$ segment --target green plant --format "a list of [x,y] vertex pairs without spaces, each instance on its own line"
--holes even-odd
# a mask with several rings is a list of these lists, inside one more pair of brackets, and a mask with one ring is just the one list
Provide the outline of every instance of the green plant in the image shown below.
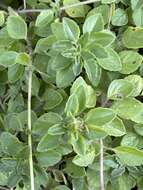
[[71,189],[78,190],[130,190],[134,188],[143,189],[143,138],[143,105],[142,101],[143,91],[143,59],[142,55],[143,41],[143,23],[142,19],[143,9],[143,0],[88,0],[83,2],[78,0],[50,1],[52,0],[29,0],[21,2],[17,0],[7,0],[0,2],[0,82],[0,183],[1,189],[32,190],[67,190]]

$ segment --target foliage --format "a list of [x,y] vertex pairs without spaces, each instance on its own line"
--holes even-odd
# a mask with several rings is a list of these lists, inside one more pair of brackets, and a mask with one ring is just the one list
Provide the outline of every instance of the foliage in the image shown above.
[[[101,161],[101,149],[99,141],[103,140],[104,150],[104,176],[105,190],[130,190],[134,188],[143,189],[143,102],[143,50],[143,2],[139,0],[99,0],[88,5],[82,4],[75,7],[66,7],[81,1],[75,0],[54,1],[48,0],[27,0],[26,8],[34,11],[19,10],[23,7],[23,2],[16,0],[0,1],[0,100],[0,186],[7,188],[16,188],[16,190],[30,190],[29,156],[30,152],[29,139],[32,135],[32,144],[34,171],[35,190],[49,189],[54,190],[96,190],[100,188],[100,179],[101,169],[99,165]],[[27,117],[31,113],[32,130],[29,130]],[[32,84],[31,89],[28,88],[30,71],[32,75]],[[28,103],[28,90],[32,90],[32,97]],[[32,108],[30,113],[26,110],[29,102]],[[44,10],[36,13],[36,9]]]

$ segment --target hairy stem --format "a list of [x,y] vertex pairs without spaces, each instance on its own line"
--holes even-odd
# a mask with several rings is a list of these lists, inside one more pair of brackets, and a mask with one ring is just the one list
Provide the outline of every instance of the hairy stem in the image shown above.
[[100,190],[105,190],[104,185],[104,154],[103,145],[103,141],[104,140],[100,139]]
[[[85,1],[73,4],[61,7],[60,9],[61,11],[65,10],[69,8],[77,7],[83,5],[90,4],[95,2],[99,2],[101,0],[89,0]],[[24,10],[19,10],[16,12],[21,13],[27,13],[40,12],[48,9],[26,9],[28,10],[22,9]]]

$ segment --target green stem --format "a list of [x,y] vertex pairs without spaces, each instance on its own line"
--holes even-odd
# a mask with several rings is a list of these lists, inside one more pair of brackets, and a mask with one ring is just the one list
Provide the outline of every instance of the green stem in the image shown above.
[[104,185],[104,150],[103,141],[104,140],[100,139],[100,190],[105,190]]
[[28,50],[29,48],[29,54],[31,58],[31,61],[29,65],[29,70],[28,85],[28,128],[29,132],[28,137],[29,155],[29,160],[30,176],[31,190],[35,190],[34,185],[34,173],[33,160],[32,145],[32,135],[31,128],[32,130],[31,113],[31,105],[32,89],[32,49],[31,44],[29,40],[27,40]]
[[[73,4],[61,7],[60,9],[61,11],[71,8],[80,6],[93,3],[96,2],[100,2],[100,0],[89,0],[85,1]],[[49,10],[47,9],[26,9],[28,10],[22,9],[24,10],[18,10],[17,12],[22,14],[23,13],[28,13],[39,12]]]

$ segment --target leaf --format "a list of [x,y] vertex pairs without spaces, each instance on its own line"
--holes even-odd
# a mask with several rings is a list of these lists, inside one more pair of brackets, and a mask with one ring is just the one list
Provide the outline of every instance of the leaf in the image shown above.
[[24,148],[24,144],[17,139],[19,138],[17,138],[13,135],[7,132],[3,132],[0,137],[2,148],[5,153],[12,156],[17,156],[15,155],[19,153],[17,152],[19,152]]
[[86,151],[87,151],[89,146],[88,145],[86,138],[81,135],[80,136],[79,134],[77,139],[74,134],[71,134],[71,137],[70,142],[73,147],[73,150],[79,155],[86,155]]
[[130,50],[125,50],[119,53],[119,55],[121,60],[122,66],[122,70],[121,68],[120,73],[125,74],[129,74],[135,72],[139,67],[143,61],[143,57],[138,53]]
[[117,118],[115,118],[115,119],[108,123],[102,126],[102,128],[108,135],[117,137],[122,136],[126,134],[126,130],[124,125],[121,119]]
[[128,22],[128,17],[126,11],[120,8],[117,8],[115,11],[115,12],[112,17],[112,25],[117,26],[122,26],[127,24]]
[[0,11],[0,26],[3,26],[4,22],[5,24],[5,19],[4,12],[2,11]]
[[14,83],[19,80],[20,80],[24,73],[24,69],[23,65],[21,65],[15,64],[15,65],[8,67],[8,78],[9,82]]
[[51,127],[57,124],[60,124],[62,120],[62,117],[56,113],[52,112],[47,112],[49,113],[46,113],[40,116],[34,124],[33,129],[32,128],[33,133],[41,136],[45,135],[45,134],[48,130]]
[[133,98],[126,98],[122,100],[118,100],[113,106],[113,109],[116,111],[119,116],[125,119],[129,119],[133,121],[138,122],[139,118],[137,120],[136,116],[137,118],[137,114],[139,116],[143,109],[143,107],[142,103],[137,100]]
[[80,178],[85,176],[86,174],[85,169],[82,167],[80,167],[74,164],[70,161],[67,161],[66,166],[67,167],[63,170],[67,173],[69,173],[67,174],[74,178]]
[[83,167],[87,167],[90,163],[91,165],[94,160],[95,156],[95,152],[93,151],[90,152],[85,155],[79,155],[75,156],[73,160],[72,161],[73,163],[77,165]]
[[59,146],[61,136],[57,135],[59,136],[54,135],[56,136],[49,135],[48,133],[44,135],[38,144],[37,149],[38,152],[46,152],[50,150],[54,149]]
[[104,4],[108,4],[113,3],[117,0],[102,0],[100,1]]
[[58,163],[61,159],[61,155],[57,152],[53,150],[50,150],[46,152],[42,152],[36,153],[36,157],[39,163],[42,167],[47,167],[52,166]]
[[7,22],[7,30],[10,37],[14,39],[26,39],[27,37],[27,26],[25,22],[22,17],[13,15],[12,15],[8,17]]
[[50,10],[45,10],[41,11],[41,12],[37,17],[35,24],[36,27],[43,27],[48,24],[53,20],[54,16],[54,15],[53,11],[49,9]]
[[74,74],[71,66],[68,67],[59,71],[57,71],[56,76],[56,83],[59,88],[64,88],[70,86],[70,85],[73,81],[75,79],[75,75]]
[[89,37],[89,40],[94,41],[94,43],[97,43],[105,47],[105,46],[109,46],[110,45],[114,42],[116,37],[115,34],[110,31],[106,30],[98,32],[92,32]]
[[140,94],[143,89],[143,79],[138,75],[130,75],[124,78],[124,79],[131,82],[129,83],[133,83],[131,84],[135,87],[134,88],[130,95],[131,96],[135,97],[140,95]]
[[51,88],[48,88],[45,92],[43,96],[43,98],[45,102],[44,107],[45,110],[49,110],[54,108],[60,104],[63,100],[63,98],[59,92],[58,91]]
[[16,64],[16,59],[18,55],[18,53],[14,51],[7,51],[0,53],[0,65],[5,66],[3,67],[8,67],[13,65]]
[[130,82],[126,80],[122,79],[116,79],[118,80],[113,80],[109,86],[108,89],[107,95],[108,99],[118,100],[118,99],[130,96],[130,95],[132,92],[134,88],[133,84]]
[[106,48],[107,54],[108,52],[108,56],[107,58],[103,58],[97,59],[98,63],[103,69],[111,71],[120,71],[122,68],[120,57],[118,55],[114,50],[110,48]]
[[86,69],[86,73],[88,77],[88,78],[93,86],[97,87],[100,81],[102,73],[102,70],[100,66],[98,65],[96,60],[92,59],[87,59],[89,60],[83,60],[85,61],[84,65],[85,71]]
[[76,24],[77,23],[72,20],[68,18],[63,18],[63,27],[65,34],[67,38],[67,40],[77,41],[78,40],[80,35],[80,31],[79,26]]
[[88,14],[87,16],[90,16],[96,14],[101,14],[103,18],[104,22],[104,24],[107,24],[108,23],[110,10],[108,9],[110,9],[108,5],[104,4],[106,5],[103,4],[101,5],[100,5],[92,9],[91,10]]
[[83,34],[87,33],[96,32],[102,31],[104,29],[104,25],[103,16],[102,18],[101,14],[96,14],[92,15],[86,18],[86,19],[83,25]]
[[52,189],[55,190],[70,190],[67,186],[63,185],[58,185],[60,186],[56,186],[55,188]]
[[121,146],[128,146],[141,149],[143,146],[143,141],[141,136],[137,135],[137,134],[132,132],[128,132],[128,134],[127,134],[122,138],[121,142]]
[[136,124],[133,126],[135,131],[138,135],[143,136],[143,124]]
[[120,159],[122,163],[128,166],[139,166],[143,164],[143,151],[137,149],[132,147],[124,146],[120,146],[118,147],[117,147],[113,149],[117,155]]
[[[87,5],[81,5],[81,6],[70,8],[66,8],[65,10],[68,15],[73,18],[80,17],[84,17],[87,11],[86,12],[86,7],[85,6]],[[63,3],[64,6],[72,5],[73,4],[81,2],[78,0],[64,0]]]
[[135,0],[137,1],[131,0],[131,6],[133,10],[136,9],[138,9],[142,7],[143,6],[142,1],[143,0]]
[[143,48],[143,30],[142,28],[132,27],[128,27],[128,29],[124,32],[123,37],[123,42],[125,46],[125,47],[135,49],[139,48]]
[[85,119],[85,123],[89,126],[101,126],[106,124],[107,123],[111,122],[116,116],[115,112],[111,109],[109,108],[105,108],[99,107],[97,108],[92,109],[86,114]]
[[65,111],[68,117],[69,116],[73,116],[77,115],[77,114],[79,110],[79,105],[78,98],[76,94],[72,94],[69,98],[66,104]]
[[135,9],[133,12],[133,16],[132,14],[133,20],[134,22],[137,27],[143,27],[143,17],[142,19],[143,12],[143,8],[142,7],[138,9]]
[[63,23],[59,22],[55,22],[51,24],[51,28],[52,32],[58,41],[59,40],[66,40],[67,39],[63,28]]
[[26,53],[22,53],[18,54],[18,56],[16,58],[16,63],[23,65],[28,65],[29,64],[31,60],[30,61],[30,56]]
[[62,124],[56,124],[54,125],[48,129],[48,134],[53,135],[60,135],[65,134],[66,130]]

